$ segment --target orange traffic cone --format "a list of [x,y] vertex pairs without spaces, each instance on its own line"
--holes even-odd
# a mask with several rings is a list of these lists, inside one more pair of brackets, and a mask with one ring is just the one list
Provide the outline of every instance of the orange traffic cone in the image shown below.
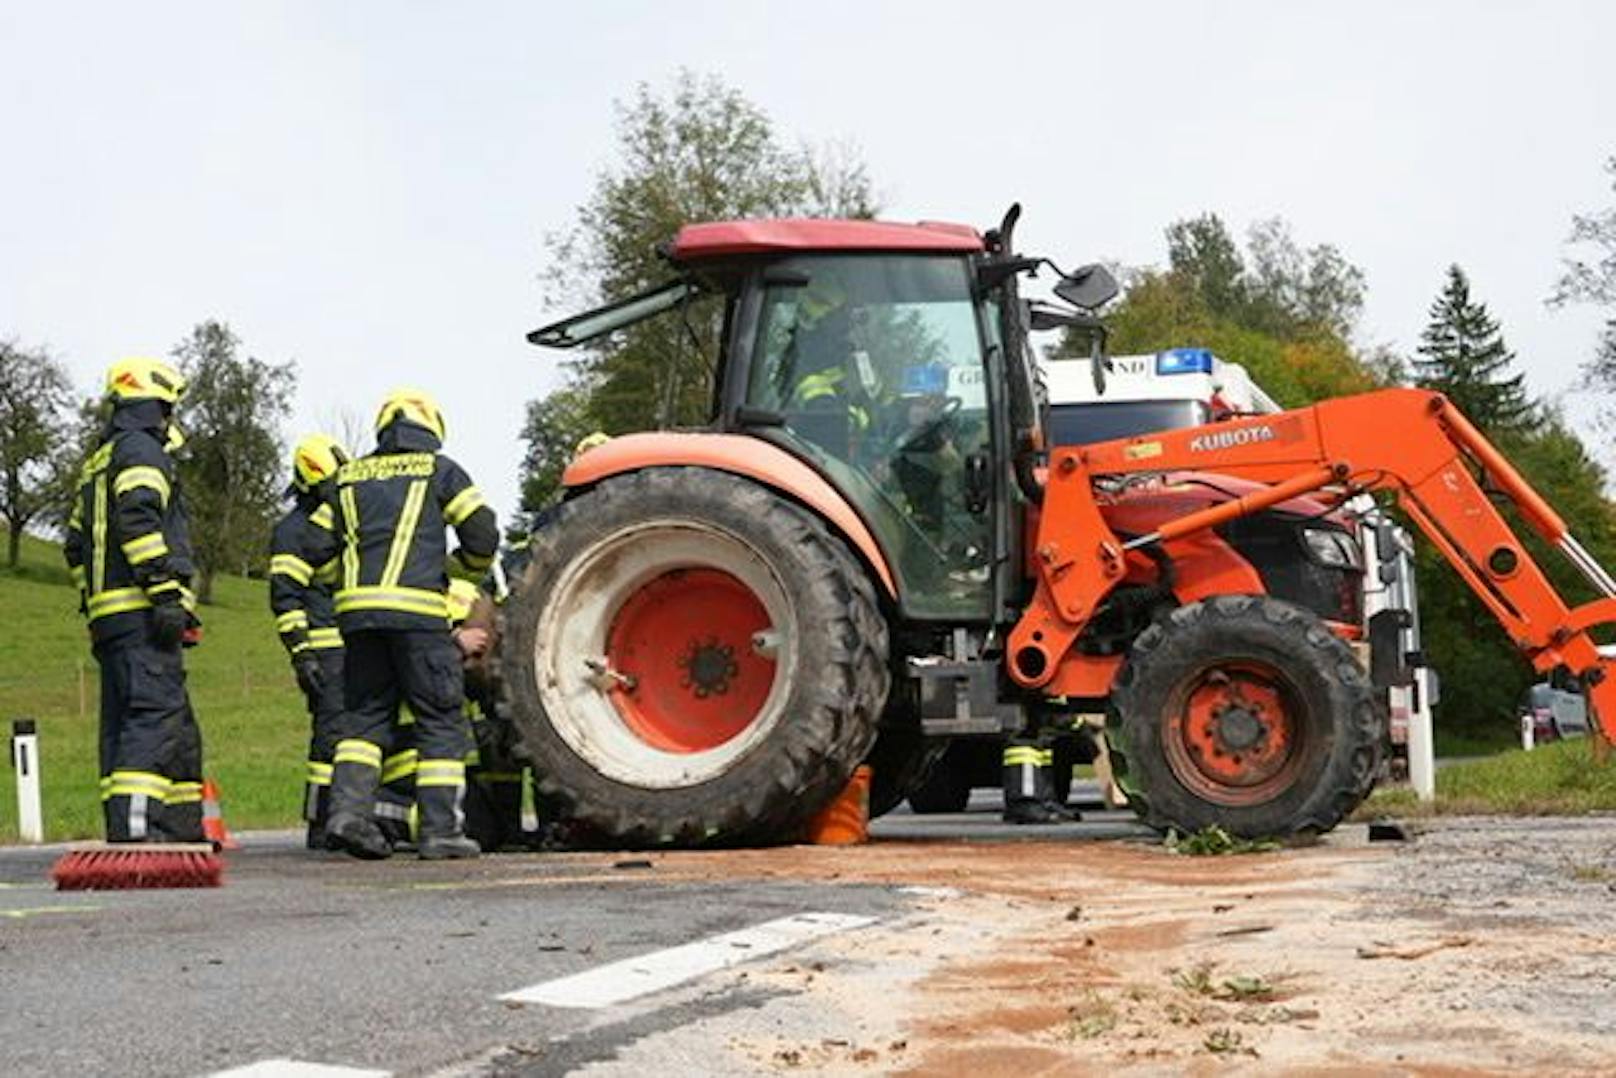
[[852,845],[868,842],[869,796],[872,773],[870,766],[860,765],[855,770],[849,782],[837,798],[809,823],[806,838],[809,843],[820,845]]
[[214,844],[216,849],[235,850],[240,848],[240,843],[231,836],[223,820],[217,786],[210,778],[203,781],[203,829],[205,837]]

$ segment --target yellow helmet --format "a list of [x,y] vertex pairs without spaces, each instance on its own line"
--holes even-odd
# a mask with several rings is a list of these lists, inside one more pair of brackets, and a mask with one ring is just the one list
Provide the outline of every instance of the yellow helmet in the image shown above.
[[814,277],[803,290],[799,303],[804,321],[813,324],[846,304],[849,299],[847,289],[837,277],[821,275]]
[[383,401],[376,418],[375,429],[378,434],[397,419],[402,418],[429,430],[442,442],[446,437],[446,423],[437,402],[430,394],[415,388],[404,387],[393,390]]
[[582,455],[590,450],[606,443],[611,440],[609,435],[597,430],[585,436],[579,440],[574,449],[574,458]]
[[157,400],[170,405],[176,404],[186,388],[186,380],[175,368],[160,360],[146,357],[130,357],[119,360],[108,369],[106,379],[106,397],[118,403],[146,400]]
[[293,485],[299,491],[307,492],[334,476],[340,466],[350,459],[349,453],[336,439],[324,434],[314,434],[303,437],[295,446],[292,453]]
[[449,619],[452,624],[460,624],[466,620],[479,593],[477,585],[465,579],[455,578],[450,580],[446,598]]

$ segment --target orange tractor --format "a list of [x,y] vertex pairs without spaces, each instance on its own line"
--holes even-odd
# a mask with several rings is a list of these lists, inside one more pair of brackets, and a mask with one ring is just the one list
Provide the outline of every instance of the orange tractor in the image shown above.
[[[767,220],[686,225],[666,249],[672,278],[662,287],[531,333],[537,345],[573,348],[650,317],[711,318],[722,326],[707,430],[623,435],[581,455],[565,473],[566,496],[532,542],[532,559],[506,608],[502,663],[508,704],[549,804],[623,845],[787,841],[870,760],[880,802],[896,802],[951,736],[1036,729],[1103,708],[1114,770],[1134,809],[1152,826],[1264,836],[1332,829],[1368,794],[1379,769],[1385,722],[1340,626],[1278,596],[1223,536],[1230,522],[1289,504],[1337,504],[1367,491],[1389,491],[1491,610],[1538,670],[1563,668],[1583,680],[1606,735],[1616,732],[1616,690],[1587,630],[1616,618],[1616,585],[1509,463],[1440,395],[1403,388],[1094,445],[1046,450],[1031,333],[1063,327],[1102,336],[1096,310],[1116,295],[1116,282],[1099,266],[1060,275],[1053,291],[1066,305],[1023,300],[1020,281],[1052,263],[1014,251],[1015,207],[997,229],[852,221]],[[1483,481],[1509,497],[1532,527],[1569,557],[1606,598],[1572,609],[1550,584],[1483,491]],[[1187,493],[1184,477],[1211,473],[1236,481]]]

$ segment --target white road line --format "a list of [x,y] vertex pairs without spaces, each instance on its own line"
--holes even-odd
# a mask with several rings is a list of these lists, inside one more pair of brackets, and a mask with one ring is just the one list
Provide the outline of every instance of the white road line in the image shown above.
[[828,935],[873,924],[876,918],[832,913],[805,913],[756,925],[746,929],[612,963],[501,995],[499,1000],[573,1008],[597,1008],[617,1004]]
[[305,1062],[282,1058],[261,1061],[213,1074],[208,1078],[390,1078],[391,1072]]

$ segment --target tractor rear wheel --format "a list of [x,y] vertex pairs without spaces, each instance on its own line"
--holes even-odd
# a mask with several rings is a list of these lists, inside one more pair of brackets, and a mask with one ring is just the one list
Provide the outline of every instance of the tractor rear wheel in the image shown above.
[[557,803],[566,817],[612,844],[632,847],[789,841],[844,785],[871,747],[889,682],[887,628],[866,570],[814,515],[754,482],[711,469],[653,468],[611,479],[560,506],[552,522],[533,538],[531,563],[507,608],[502,664],[510,710],[543,793]]
[[1381,733],[1371,686],[1347,646],[1312,613],[1286,602],[1259,596],[1222,596],[1180,607],[1139,636],[1117,678],[1108,713],[1108,736],[1116,778],[1138,815],[1151,827],[1193,832],[1214,824],[1245,839],[1330,831],[1368,795],[1379,767]]

